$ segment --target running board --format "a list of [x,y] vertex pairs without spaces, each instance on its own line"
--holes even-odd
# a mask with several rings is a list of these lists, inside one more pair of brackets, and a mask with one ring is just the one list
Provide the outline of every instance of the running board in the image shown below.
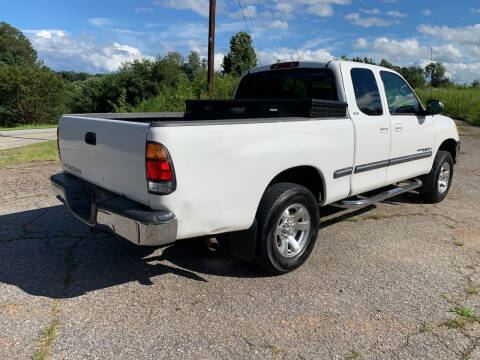
[[394,188],[377,194],[370,197],[366,199],[352,200],[344,200],[331,205],[346,209],[366,207],[375,203],[383,201],[387,199],[418,188],[423,185],[422,181],[417,179],[410,183],[406,185],[402,186],[398,186]]

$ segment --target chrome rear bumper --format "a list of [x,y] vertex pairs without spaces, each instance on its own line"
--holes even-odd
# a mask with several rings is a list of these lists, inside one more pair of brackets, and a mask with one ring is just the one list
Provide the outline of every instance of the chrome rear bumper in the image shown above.
[[110,231],[138,245],[147,246],[160,246],[169,244],[176,241],[178,222],[174,214],[167,209],[157,210],[152,210],[140,204],[103,189],[69,174],[61,173],[51,176],[52,189],[56,197],[65,204],[75,217],[92,227]]

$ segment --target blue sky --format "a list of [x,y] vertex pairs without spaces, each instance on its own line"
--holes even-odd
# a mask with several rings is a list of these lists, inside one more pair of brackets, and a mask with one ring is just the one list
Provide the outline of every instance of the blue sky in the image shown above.
[[[375,0],[218,0],[216,66],[220,66],[223,57],[228,51],[230,37],[238,31],[245,31],[247,27],[239,10],[240,1],[261,64],[294,59],[325,61],[342,55],[371,57],[378,61],[383,57],[400,65],[424,65],[430,58],[430,49],[433,48],[434,60],[444,62],[453,81],[470,83],[474,78],[480,78],[480,2],[476,0],[447,1]],[[163,55],[170,51],[179,51],[186,56],[193,49],[206,56],[208,17],[208,0],[106,0],[96,1],[52,0],[48,1],[34,0],[10,1],[2,0],[0,4],[0,21],[5,21],[25,32],[46,64],[56,70],[69,70],[93,72],[114,72],[122,62],[130,59]]]

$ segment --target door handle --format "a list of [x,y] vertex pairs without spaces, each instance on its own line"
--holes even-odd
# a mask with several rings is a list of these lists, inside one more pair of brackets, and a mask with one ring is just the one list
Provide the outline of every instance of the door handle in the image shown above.
[[92,132],[87,132],[85,135],[85,143],[95,146],[96,144],[96,134]]
[[381,124],[383,125],[380,125],[380,132],[383,133],[387,133],[389,129],[389,126],[385,124]]
[[403,132],[403,124],[395,124],[395,131],[398,132]]

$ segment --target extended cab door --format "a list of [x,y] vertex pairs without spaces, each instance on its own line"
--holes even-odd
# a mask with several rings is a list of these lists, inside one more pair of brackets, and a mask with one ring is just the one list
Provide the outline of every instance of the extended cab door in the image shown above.
[[353,172],[351,179],[351,196],[385,186],[390,148],[390,127],[388,117],[384,114],[379,88],[379,74],[372,71],[372,67],[367,65],[342,62],[341,66],[348,106],[349,114],[353,122],[355,131],[355,152]]
[[385,96],[384,101],[388,104],[387,110],[391,125],[391,139],[390,162],[387,172],[387,183],[393,183],[415,177],[429,172],[431,167],[435,134],[434,120],[432,116],[420,115],[423,108],[416,95],[406,81],[396,73],[386,70],[381,70],[380,75],[382,82],[381,86]]

